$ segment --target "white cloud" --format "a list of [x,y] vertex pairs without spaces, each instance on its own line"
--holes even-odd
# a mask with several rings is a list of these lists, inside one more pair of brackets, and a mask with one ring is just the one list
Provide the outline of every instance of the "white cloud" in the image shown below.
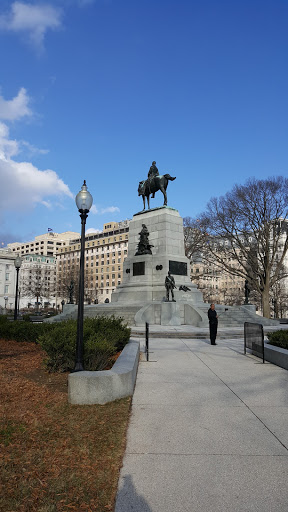
[[19,146],[17,141],[15,140],[11,140],[7,137],[9,137],[9,129],[6,124],[5,124],[0,121],[0,160],[2,159],[11,158],[11,157],[16,155],[19,151]]
[[52,209],[52,203],[48,200],[49,201],[42,200],[41,203],[42,204],[49,209]]
[[[10,158],[22,152],[30,156],[41,154],[47,154],[50,150],[43,149],[39,149],[32,145],[28,142],[24,140],[17,141],[9,139],[9,129],[7,125],[0,120],[0,158],[5,160]],[[1,114],[0,117],[1,120]]]
[[95,204],[93,204],[90,210],[90,213],[95,214],[100,214],[102,215],[106,213],[111,213],[120,212],[120,210],[118,207],[112,206],[104,208],[102,208],[101,207],[100,212],[97,208]]
[[12,3],[10,12],[1,16],[0,17],[0,29],[18,33],[28,34],[30,41],[38,50],[42,50],[45,35],[48,30],[54,30],[61,27],[62,10],[47,4],[42,4],[38,5],[27,3],[25,3],[18,1]]
[[97,214],[98,212],[97,207],[93,204],[90,210],[91,213],[93,214]]
[[120,209],[118,207],[112,206],[111,207],[103,208],[101,210],[101,214],[109,213],[120,212]]
[[95,234],[103,232],[99,229],[93,228],[89,228],[89,229],[85,231],[86,236],[88,234],[90,234],[95,233]]
[[[8,126],[0,120],[0,181],[1,185],[0,192],[0,214],[11,211],[22,212],[32,208],[39,203],[51,209],[51,204],[50,197],[61,197],[66,196],[72,198],[74,197],[69,188],[58,176],[55,171],[49,169],[41,171],[31,163],[25,161],[21,162],[17,162],[11,158],[19,154],[25,147],[31,152],[46,152],[46,150],[39,150],[25,141],[18,141],[10,139]],[[26,115],[31,115],[30,110],[24,108],[25,102],[14,102],[15,98],[10,103],[1,97],[3,107],[0,111],[0,119],[16,120]],[[22,89],[19,91],[24,91],[26,96],[26,91]]]
[[0,196],[0,203],[2,212],[11,210],[20,212],[28,210],[39,204],[44,204],[48,209],[51,205],[47,197],[56,196],[63,196],[74,197],[69,188],[58,176],[55,171],[49,169],[42,171],[29,162],[16,162],[10,159],[5,160],[0,158],[0,179],[1,183]]
[[25,88],[21,88],[16,96],[11,100],[5,100],[0,94],[0,119],[5,120],[13,121],[18,120],[25,116],[31,116],[32,112],[29,107],[30,98],[28,97],[27,92]]
[[28,142],[23,140],[19,141],[19,150],[23,151],[22,150],[22,147],[27,150],[30,155],[32,156],[36,154],[45,154],[49,153],[49,150],[45,149],[40,149],[36,147]]

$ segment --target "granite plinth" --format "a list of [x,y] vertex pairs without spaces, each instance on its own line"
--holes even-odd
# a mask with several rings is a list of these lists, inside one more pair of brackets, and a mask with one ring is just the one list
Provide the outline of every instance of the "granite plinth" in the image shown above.
[[[123,280],[112,295],[112,302],[143,303],[153,301],[162,301],[166,294],[165,285],[165,278],[169,270],[174,269],[174,277],[177,288],[175,295],[176,301],[182,300],[194,303],[203,302],[202,294],[190,280],[190,261],[185,255],[184,244],[183,221],[177,210],[167,207],[151,210],[135,215],[129,224],[129,233],[128,254],[123,266]],[[151,255],[136,255],[139,241],[139,236],[144,223],[149,231],[149,243],[153,246]],[[191,290],[186,292],[178,290],[180,285],[186,286]]]

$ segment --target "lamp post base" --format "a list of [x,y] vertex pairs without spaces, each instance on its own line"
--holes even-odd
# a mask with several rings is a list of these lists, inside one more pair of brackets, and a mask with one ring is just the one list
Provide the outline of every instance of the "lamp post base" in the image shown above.
[[77,362],[74,369],[71,373],[82,371],[84,371],[84,370],[83,366],[81,362]]

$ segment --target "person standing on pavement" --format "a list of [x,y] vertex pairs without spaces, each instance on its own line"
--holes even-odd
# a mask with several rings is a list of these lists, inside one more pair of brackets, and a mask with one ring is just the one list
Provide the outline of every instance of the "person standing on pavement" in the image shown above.
[[213,303],[210,305],[210,309],[208,311],[209,327],[210,333],[210,337],[211,345],[216,345],[217,328],[218,324],[218,316],[215,309],[215,305]]

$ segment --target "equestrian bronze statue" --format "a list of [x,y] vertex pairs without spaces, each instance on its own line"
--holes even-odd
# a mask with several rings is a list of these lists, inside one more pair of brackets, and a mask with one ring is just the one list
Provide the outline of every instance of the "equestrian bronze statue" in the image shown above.
[[166,191],[169,181],[174,181],[177,177],[171,177],[170,174],[160,175],[156,166],[156,162],[153,161],[148,173],[148,179],[143,181],[139,182],[138,191],[138,195],[143,197],[143,209],[144,211],[146,206],[145,203],[145,196],[147,200],[148,209],[150,209],[150,196],[152,193],[152,198],[154,198],[156,192],[160,190],[162,192],[164,199],[164,206],[167,206],[167,196]]

